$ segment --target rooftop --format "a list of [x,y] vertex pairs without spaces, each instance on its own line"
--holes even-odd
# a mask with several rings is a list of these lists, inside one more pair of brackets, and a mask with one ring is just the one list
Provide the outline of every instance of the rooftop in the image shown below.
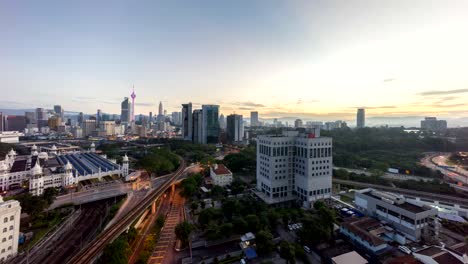
[[373,246],[379,246],[387,243],[381,238],[377,235],[380,233],[378,229],[383,228],[380,223],[380,222],[372,218],[366,217],[360,218],[351,218],[342,223],[342,227],[348,230],[361,238],[366,241]]
[[211,167],[213,168],[211,168],[213,172],[217,175],[226,174],[232,174],[232,172],[226,167],[222,164],[217,164],[213,166]]
[[[360,192],[360,193],[364,194],[378,200],[381,200],[387,203],[403,209],[410,212],[415,213],[419,213],[431,210],[431,208],[423,205],[420,206],[407,202],[406,201],[403,197],[389,193],[379,192],[372,189],[366,189]],[[394,200],[393,202],[391,201]]]
[[368,262],[367,260],[360,255],[355,251],[351,251],[351,252],[346,253],[332,258],[332,263],[339,264],[367,264]]

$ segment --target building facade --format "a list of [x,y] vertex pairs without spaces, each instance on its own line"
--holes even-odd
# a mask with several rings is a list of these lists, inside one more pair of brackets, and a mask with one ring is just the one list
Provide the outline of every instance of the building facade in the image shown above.
[[193,140],[193,124],[192,107],[192,103],[187,103],[189,104],[182,104],[182,135],[183,139],[188,140]]
[[199,143],[202,144],[203,142],[203,119],[202,110],[194,110],[192,116],[193,119],[192,123],[193,125],[192,129],[192,133],[193,139],[191,140],[195,143]]
[[425,120],[422,120],[421,123],[421,129],[424,130],[435,132],[439,132],[444,131],[447,129],[447,124],[446,120],[437,120],[437,118],[435,117],[425,117]]
[[270,204],[278,203],[296,200],[302,204],[305,208],[310,208],[316,200],[331,197],[332,173],[333,164],[332,161],[332,139],[327,137],[320,137],[320,130],[315,129],[310,132],[301,134],[297,131],[283,131],[283,135],[262,135],[257,138],[257,195],[266,202]]
[[120,119],[122,124],[128,125],[130,122],[130,118],[131,114],[130,111],[130,104],[129,99],[128,97],[124,97],[124,99],[121,104],[121,115]]
[[364,128],[365,126],[365,109],[363,108],[359,108],[357,111],[356,127],[359,128]]
[[222,164],[216,164],[210,167],[210,177],[212,178],[214,186],[215,185],[221,186],[223,187],[231,184],[233,179],[233,175],[231,171],[226,167]]
[[203,144],[217,144],[219,141],[219,105],[202,105],[203,122],[203,126],[202,135]]
[[244,137],[244,128],[243,119],[242,115],[233,114],[227,116],[227,125],[226,129],[228,142],[232,143],[235,142],[239,142],[243,141]]
[[428,233],[432,233],[431,236],[438,236],[438,223],[436,217],[438,212],[436,208],[435,208],[406,201],[404,197],[371,189],[364,189],[355,192],[355,202],[356,206],[368,215],[379,219],[388,223],[397,230],[405,235],[405,237],[413,241],[419,241],[424,232]]
[[251,126],[256,127],[254,126],[259,126],[258,112],[256,111],[252,111],[250,114],[250,120]]
[[19,202],[15,200],[4,201],[0,195],[0,229],[2,232],[0,235],[1,242],[0,243],[0,262],[4,262],[13,257],[17,255],[20,224],[21,207]]

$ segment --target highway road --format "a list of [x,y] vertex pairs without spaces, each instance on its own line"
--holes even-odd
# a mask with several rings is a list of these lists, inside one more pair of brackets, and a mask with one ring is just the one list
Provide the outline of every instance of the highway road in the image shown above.
[[427,154],[420,162],[422,165],[432,169],[441,171],[447,178],[464,184],[468,184],[468,177],[462,174],[456,172],[456,171],[441,167],[439,166],[447,166],[446,162],[445,161],[449,154],[447,153],[430,153],[432,154]]
[[181,159],[180,166],[176,172],[167,178],[167,180],[158,188],[152,189],[141,203],[105,230],[94,240],[83,248],[79,253],[72,257],[68,263],[78,264],[88,264],[93,262],[99,255],[107,244],[111,242],[127,229],[153,202],[170,187],[172,183],[178,179],[182,175],[186,168],[185,161]]

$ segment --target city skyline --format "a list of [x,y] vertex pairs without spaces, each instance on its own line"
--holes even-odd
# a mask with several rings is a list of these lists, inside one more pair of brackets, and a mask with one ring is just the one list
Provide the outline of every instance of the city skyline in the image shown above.
[[95,113],[98,108],[107,113],[118,113],[122,97],[129,97],[133,83],[138,94],[135,113],[155,112],[161,100],[168,112],[179,111],[182,103],[192,101],[194,109],[204,104],[217,104],[224,115],[235,113],[249,116],[250,111],[259,111],[261,118],[280,118],[284,117],[323,120],[354,120],[355,108],[364,107],[368,117],[383,116],[394,118],[413,116],[432,116],[456,118],[467,117],[468,78],[462,71],[468,67],[467,35],[468,19],[463,12],[468,6],[467,1],[453,1],[449,7],[445,1],[437,1],[428,6],[424,0],[407,4],[403,1],[364,1],[338,5],[333,2],[322,3],[317,1],[277,3],[266,5],[251,1],[231,3],[210,2],[205,5],[143,2],[137,5],[121,2],[112,4],[83,2],[72,4],[21,2],[0,3],[0,35],[4,41],[0,45],[0,84],[6,92],[0,101],[0,108],[31,109],[38,107],[52,108],[56,104],[61,104],[67,110]]

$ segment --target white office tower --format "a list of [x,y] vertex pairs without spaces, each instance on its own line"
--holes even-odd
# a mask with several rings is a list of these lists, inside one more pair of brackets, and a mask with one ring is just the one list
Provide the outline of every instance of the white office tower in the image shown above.
[[0,246],[0,262],[4,263],[8,259],[16,256],[18,249],[18,241],[19,235],[20,221],[21,207],[19,202],[15,200],[3,201],[3,199],[0,195],[0,230],[2,230],[0,237],[1,241]]
[[123,156],[122,172],[122,177],[127,177],[129,174],[129,159],[127,155],[125,154],[124,158]]
[[283,131],[283,135],[263,135],[258,137],[257,144],[257,195],[268,204],[283,203],[294,201],[300,202],[304,208],[311,208],[315,200],[327,198],[331,197],[332,177],[332,138],[324,137],[320,137],[320,129],[313,129],[309,132],[301,133],[297,131]]

